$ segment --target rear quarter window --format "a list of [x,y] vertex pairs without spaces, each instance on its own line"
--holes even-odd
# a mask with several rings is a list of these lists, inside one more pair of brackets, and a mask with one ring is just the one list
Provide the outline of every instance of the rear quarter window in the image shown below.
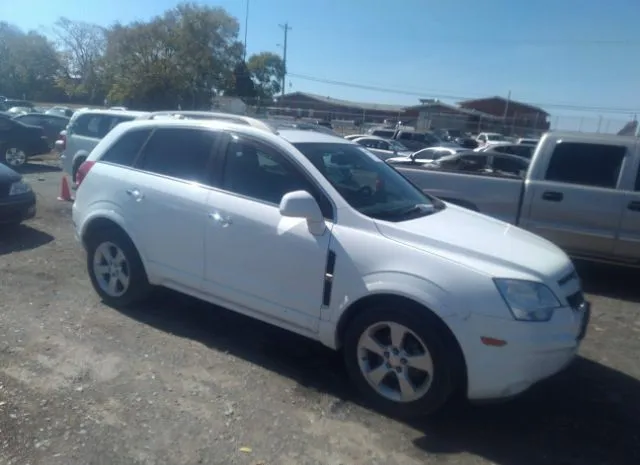
[[132,166],[135,160],[151,133],[151,129],[140,129],[138,130],[132,130],[125,133],[108,149],[100,159],[100,161],[123,166]]
[[210,178],[208,171],[209,161],[212,156],[214,145],[220,134],[213,131],[193,128],[158,128],[153,133],[145,145],[135,164],[136,167],[142,170],[187,181],[193,181],[207,183]]

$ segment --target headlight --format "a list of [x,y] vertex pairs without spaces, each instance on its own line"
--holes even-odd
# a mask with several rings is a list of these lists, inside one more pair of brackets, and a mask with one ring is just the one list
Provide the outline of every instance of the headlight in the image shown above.
[[13,183],[10,188],[9,194],[10,196],[23,194],[27,193],[31,191],[31,189],[30,185],[22,181],[18,181]]
[[550,320],[555,309],[561,307],[561,303],[552,291],[544,284],[532,281],[509,279],[493,279],[501,295],[505,301],[515,319],[521,321],[529,321],[544,322]]

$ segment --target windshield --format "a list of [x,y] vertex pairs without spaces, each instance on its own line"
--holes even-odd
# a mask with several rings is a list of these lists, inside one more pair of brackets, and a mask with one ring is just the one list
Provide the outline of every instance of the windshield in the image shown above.
[[338,143],[298,143],[294,146],[308,158],[350,205],[361,213],[373,218],[391,221],[402,221],[426,215],[443,208],[444,204],[433,199],[422,192],[391,167],[363,147],[355,145]]
[[492,141],[504,141],[506,140],[504,136],[499,134],[487,134],[487,140]]
[[392,140],[389,141],[390,147],[391,149],[397,151],[409,151],[409,149],[407,147],[400,143],[396,141]]

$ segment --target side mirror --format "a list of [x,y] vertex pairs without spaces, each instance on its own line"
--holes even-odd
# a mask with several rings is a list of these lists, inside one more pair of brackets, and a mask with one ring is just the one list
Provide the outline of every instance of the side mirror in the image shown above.
[[305,191],[301,190],[287,193],[283,196],[279,206],[280,214],[285,217],[300,218],[306,219],[311,233],[315,235],[321,235],[325,228],[324,217],[318,203],[312,195]]
[[54,147],[57,152],[61,153],[63,150],[62,151],[63,141],[61,140],[56,140],[54,144]]

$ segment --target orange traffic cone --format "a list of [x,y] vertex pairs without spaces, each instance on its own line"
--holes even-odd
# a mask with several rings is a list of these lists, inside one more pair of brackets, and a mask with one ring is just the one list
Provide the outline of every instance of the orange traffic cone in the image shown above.
[[63,201],[71,201],[73,200],[71,196],[70,188],[66,177],[67,176],[63,175],[61,180],[60,195],[58,196],[58,200]]

